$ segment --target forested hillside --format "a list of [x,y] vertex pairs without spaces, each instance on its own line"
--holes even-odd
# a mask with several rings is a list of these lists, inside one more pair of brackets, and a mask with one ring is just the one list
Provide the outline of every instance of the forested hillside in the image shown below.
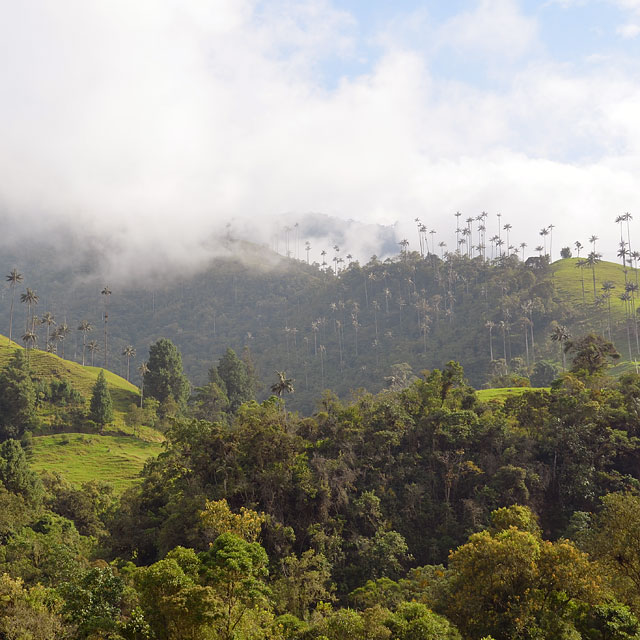
[[[105,283],[91,275],[91,267],[81,259],[73,269],[56,268],[55,256],[33,254],[18,261],[23,278],[17,296],[28,287],[40,297],[32,312],[39,316],[35,328],[39,348],[46,348],[46,325],[38,324],[47,311],[70,329],[63,343],[54,339],[50,347],[81,363],[83,339],[92,345],[91,360],[103,366],[105,328],[108,332],[108,367],[126,377],[129,360],[132,380],[139,382],[137,367],[145,359],[149,345],[162,336],[171,339],[182,353],[186,371],[195,385],[205,382],[206,373],[230,346],[255,368],[265,398],[276,371],[284,371],[297,382],[293,406],[310,411],[323,388],[330,388],[342,398],[362,387],[375,392],[389,385],[396,375],[409,376],[454,360],[461,362],[474,387],[524,385],[529,377],[535,386],[546,385],[562,367],[563,332],[579,334],[595,328],[614,341],[626,360],[637,357],[634,291],[625,290],[637,277],[635,270],[599,261],[592,268],[571,258],[548,265],[546,257],[534,258],[524,265],[516,254],[493,261],[454,254],[425,256],[407,251],[383,262],[373,258],[365,265],[335,255],[334,269],[282,257],[256,245],[230,242],[238,257],[218,258],[202,271],[137,283],[136,279],[105,289]],[[16,330],[23,335],[27,306],[15,302]],[[12,291],[7,285],[2,297],[2,316],[8,326]],[[122,354],[128,344],[137,352],[133,359]],[[78,330],[83,321],[91,325],[88,332]]]

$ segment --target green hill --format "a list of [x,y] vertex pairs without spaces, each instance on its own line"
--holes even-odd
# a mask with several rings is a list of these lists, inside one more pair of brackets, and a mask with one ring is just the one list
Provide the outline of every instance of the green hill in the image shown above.
[[[135,480],[147,458],[157,455],[162,449],[162,435],[150,427],[136,426],[134,436],[134,427],[126,424],[125,416],[131,405],[139,403],[139,390],[131,383],[109,371],[105,371],[108,387],[113,400],[114,420],[103,429],[104,434],[92,433],[45,433],[53,427],[57,409],[46,402],[40,402],[37,413],[41,428],[30,441],[29,453],[32,465],[35,470],[58,472],[66,481],[77,484],[91,480],[111,483],[118,491],[126,489]],[[89,403],[93,386],[101,369],[96,367],[85,367],[52,354],[34,349],[28,352],[29,364],[34,382],[49,382],[53,380],[66,380],[85,397],[86,408]],[[23,348],[10,342],[7,337],[0,335],[0,369],[6,366],[14,352]]]
[[[83,366],[71,361],[63,359],[54,354],[31,348],[28,353],[30,370],[35,381],[67,380],[74,388],[84,396],[87,408],[91,396],[92,390],[101,369],[97,367]],[[136,386],[112,372],[105,369],[105,375],[113,403],[115,419],[110,429],[126,429],[124,415],[128,410],[131,404],[139,403],[140,394]],[[0,335],[0,369],[6,366],[14,352],[24,348],[12,342],[10,346],[7,336]],[[50,413],[44,406],[40,413],[45,420]]]
[[[610,298],[612,318],[618,321],[625,320],[625,303],[618,297],[625,292],[625,283],[629,282],[637,284],[640,276],[640,271],[629,267],[625,270],[621,264],[604,261],[597,263],[593,270],[587,266],[580,267],[581,259],[575,258],[569,258],[555,262],[551,267],[557,295],[565,301],[574,305],[585,305],[593,307],[594,301],[603,294],[602,285],[607,281],[614,285]],[[595,273],[596,293],[594,298],[593,277]],[[603,308],[608,310],[608,301],[602,301]]]

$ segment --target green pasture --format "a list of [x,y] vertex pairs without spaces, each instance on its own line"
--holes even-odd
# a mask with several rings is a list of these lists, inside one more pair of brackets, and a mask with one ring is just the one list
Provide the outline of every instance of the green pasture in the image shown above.
[[58,434],[35,437],[29,449],[29,455],[32,468],[37,471],[57,472],[69,483],[79,485],[92,480],[111,484],[120,493],[134,483],[148,458],[159,454],[162,450],[162,444],[155,442],[148,442],[129,436],[118,436],[71,433]]

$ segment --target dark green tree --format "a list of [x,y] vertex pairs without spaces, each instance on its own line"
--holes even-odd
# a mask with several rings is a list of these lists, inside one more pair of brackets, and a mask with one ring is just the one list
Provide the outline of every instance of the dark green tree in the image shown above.
[[565,351],[570,354],[574,354],[571,371],[575,373],[583,371],[590,375],[596,374],[604,372],[609,365],[609,361],[619,359],[620,355],[613,344],[601,336],[592,333],[579,338],[567,341],[565,345]]
[[253,399],[253,395],[252,384],[245,365],[237,356],[235,352],[229,348],[220,360],[217,368],[217,372],[220,378],[224,383],[232,412],[236,411],[240,405]]
[[154,398],[163,403],[173,400],[178,406],[182,406],[189,396],[190,387],[189,382],[183,372],[182,358],[176,347],[170,340],[163,338],[152,345],[149,350],[149,358],[147,362],[147,369],[143,379],[144,388],[147,395]]
[[111,396],[107,386],[106,378],[103,370],[101,370],[94,386],[90,403],[90,418],[99,425],[103,426],[113,420],[113,409]]
[[39,478],[35,472],[31,471],[25,452],[19,442],[13,439],[9,439],[0,444],[0,485],[2,485],[9,491],[21,495],[28,500],[36,498],[41,495],[42,490]]
[[19,438],[27,429],[31,427],[35,418],[36,391],[29,374],[27,361],[23,350],[15,352],[9,364],[0,374],[0,441],[10,438]]

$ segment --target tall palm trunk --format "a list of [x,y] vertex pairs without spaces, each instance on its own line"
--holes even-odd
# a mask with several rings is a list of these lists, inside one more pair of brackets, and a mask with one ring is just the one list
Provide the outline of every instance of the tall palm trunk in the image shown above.
[[15,291],[15,286],[12,285],[12,294],[10,308],[10,315],[9,336],[9,344],[11,344],[12,338],[12,322],[14,305]]

